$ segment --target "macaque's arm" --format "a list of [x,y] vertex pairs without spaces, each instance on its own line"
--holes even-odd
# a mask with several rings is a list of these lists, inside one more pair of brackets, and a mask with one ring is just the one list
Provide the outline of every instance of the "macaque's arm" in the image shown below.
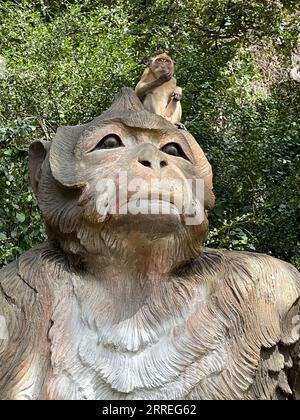
[[141,79],[138,83],[135,89],[135,92],[140,99],[141,99],[155,88],[165,83],[171,79],[172,78],[172,74],[170,73],[166,73],[161,76],[157,79],[155,79],[151,73],[152,73],[148,67],[144,72]]

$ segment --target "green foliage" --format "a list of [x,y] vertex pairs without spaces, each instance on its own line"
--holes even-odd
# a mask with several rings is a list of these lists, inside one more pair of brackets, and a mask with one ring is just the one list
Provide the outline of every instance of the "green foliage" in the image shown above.
[[45,237],[44,226],[31,190],[28,186],[27,157],[28,144],[35,139],[51,139],[59,125],[84,123],[98,115],[110,104],[115,93],[123,86],[134,86],[150,56],[165,50],[176,58],[176,73],[179,85],[184,87],[183,108],[186,125],[202,146],[213,164],[217,206],[210,214],[211,228],[208,246],[267,252],[300,266],[299,245],[299,183],[300,85],[290,80],[288,74],[291,52],[296,45],[300,24],[296,9],[299,2],[270,0],[251,1],[237,0],[63,0],[35,0],[17,1],[9,0],[0,2],[0,54],[6,62],[6,77],[0,80],[0,267]]
[[22,146],[22,141],[24,138],[34,136],[36,129],[31,119],[18,119],[5,126],[0,127],[0,189],[1,193],[0,222],[0,260],[1,264],[5,264],[38,242],[45,239],[45,230],[44,225],[37,207],[36,201],[30,188],[28,182],[27,159],[27,148]]

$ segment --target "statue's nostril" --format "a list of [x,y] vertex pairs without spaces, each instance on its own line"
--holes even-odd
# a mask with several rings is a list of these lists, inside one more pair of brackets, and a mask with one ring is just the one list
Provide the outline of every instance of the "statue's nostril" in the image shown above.
[[161,161],[160,164],[160,168],[162,168],[166,166],[167,166],[167,162],[165,161]]
[[146,167],[150,167],[152,166],[150,161],[146,160],[139,160],[139,163]]

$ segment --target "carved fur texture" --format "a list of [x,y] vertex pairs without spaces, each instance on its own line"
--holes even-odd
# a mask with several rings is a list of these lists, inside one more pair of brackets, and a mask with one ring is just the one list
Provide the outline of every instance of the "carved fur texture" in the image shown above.
[[[214,205],[211,168],[200,147],[189,133],[178,130],[162,117],[148,113],[131,90],[124,88],[110,109],[87,125],[60,129],[52,144],[34,143],[30,150],[31,181],[49,230],[49,241],[34,248],[0,271],[0,314],[6,322],[9,337],[0,341],[0,399],[86,400],[93,399],[192,399],[209,400],[300,399],[300,340],[300,275],[290,264],[263,254],[208,249],[203,247],[208,229],[207,217],[198,226],[185,225],[185,216],[151,215],[112,215],[111,210],[111,191],[104,187],[99,189],[98,181],[109,176],[116,179],[120,169],[126,170],[129,178],[137,175],[148,181],[161,177],[200,178],[204,179],[203,205],[207,211]],[[112,133],[122,139],[124,146],[114,150],[97,150],[99,141]],[[179,143],[188,157],[186,161],[180,157],[164,155],[161,148],[170,141]],[[99,201],[107,211],[99,214]],[[146,158],[151,165],[142,165]],[[155,163],[164,161],[163,168]]]

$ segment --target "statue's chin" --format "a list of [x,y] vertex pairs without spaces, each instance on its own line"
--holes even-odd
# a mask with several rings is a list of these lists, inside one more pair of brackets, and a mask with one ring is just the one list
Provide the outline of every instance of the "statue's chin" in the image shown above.
[[131,234],[134,232],[139,232],[151,239],[167,236],[177,231],[182,227],[182,222],[180,213],[177,207],[171,203],[161,200],[136,200],[132,200],[119,208],[119,214],[113,216],[111,221],[114,225],[115,228],[126,233]]

